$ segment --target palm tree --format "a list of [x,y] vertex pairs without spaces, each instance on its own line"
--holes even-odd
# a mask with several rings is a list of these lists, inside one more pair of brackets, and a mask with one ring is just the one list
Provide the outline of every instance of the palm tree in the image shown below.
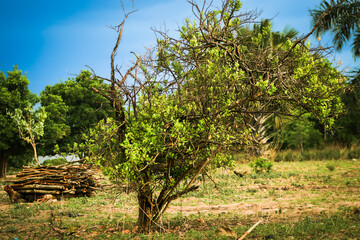
[[[298,34],[299,33],[296,29],[286,26],[282,32],[276,31],[278,32],[275,32],[271,31],[268,38],[264,39],[262,43],[263,46],[269,46],[274,48],[278,48],[281,44],[285,43],[287,40],[291,40],[295,38]],[[271,21],[268,19],[262,19],[260,23],[261,24],[254,24],[253,29],[252,33],[256,36],[257,34],[261,34],[265,31],[264,30],[270,27],[271,27]]]
[[[249,126],[252,131],[252,139],[254,143],[254,148],[252,153],[256,156],[266,155],[269,148],[269,141],[273,136],[273,134],[269,133],[270,128],[280,120],[274,114],[270,113],[269,114],[263,113],[255,113],[251,115],[252,119],[249,121]],[[288,40],[294,40],[299,33],[296,29],[286,26],[282,32],[277,31],[275,32],[270,30],[270,34],[266,34],[267,38],[263,38],[263,41],[260,43],[262,48],[278,49],[283,44]],[[259,24],[254,24],[251,34],[255,36],[259,34],[263,34],[267,29],[271,28],[271,21],[268,19],[262,19]],[[265,106],[259,105],[260,109]]]
[[321,33],[322,34],[328,31],[332,32],[333,38],[333,42],[335,46],[338,51],[342,49],[343,45],[350,40],[352,40],[352,50],[354,58],[360,57],[360,0],[323,0],[317,8],[310,11],[312,18],[312,24],[315,28],[315,33],[317,37],[321,37]]

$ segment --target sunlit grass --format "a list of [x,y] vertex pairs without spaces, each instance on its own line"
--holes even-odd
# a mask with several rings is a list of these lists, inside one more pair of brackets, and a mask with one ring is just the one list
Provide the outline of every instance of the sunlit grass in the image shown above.
[[[203,182],[197,182],[200,187],[198,191],[189,194],[173,202],[151,235],[141,235],[133,233],[136,224],[137,208],[136,192],[124,193],[115,187],[106,189],[89,198],[83,197],[61,200],[55,203],[30,203],[9,205],[7,196],[3,192],[0,196],[0,200],[2,204],[0,234],[10,239],[18,238],[47,239],[137,239],[229,239],[229,237],[217,235],[216,230],[221,226],[229,226],[239,237],[257,221],[262,218],[264,222],[255,229],[248,239],[263,239],[273,236],[277,239],[315,239],[308,236],[314,236],[325,239],[340,238],[354,238],[359,232],[359,209],[360,162],[349,160],[330,160],[328,161],[282,162],[275,162],[272,170],[268,173],[253,173],[247,163],[237,163],[234,169],[219,169]],[[246,173],[242,178],[235,174],[233,170]],[[62,231],[58,232],[52,227],[52,223]],[[334,165],[334,169],[330,170],[328,165]]]

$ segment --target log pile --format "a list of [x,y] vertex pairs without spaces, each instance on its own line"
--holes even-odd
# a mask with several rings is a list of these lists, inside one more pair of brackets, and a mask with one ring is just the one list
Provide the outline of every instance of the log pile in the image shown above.
[[9,181],[14,184],[5,187],[9,195],[11,202],[16,201],[12,199],[13,191],[17,194],[18,198],[23,199],[29,202],[38,200],[42,198],[46,195],[52,195],[58,199],[66,197],[91,196],[95,190],[97,190],[98,185],[93,177],[94,173],[87,165],[83,164],[63,164],[65,165],[53,166],[26,167],[16,175],[16,179]]

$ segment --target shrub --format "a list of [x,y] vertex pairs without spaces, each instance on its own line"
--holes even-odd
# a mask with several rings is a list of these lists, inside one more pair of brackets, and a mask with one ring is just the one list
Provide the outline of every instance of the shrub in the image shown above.
[[348,159],[356,159],[360,158],[360,148],[357,148],[349,150],[348,155]]
[[298,150],[286,150],[278,152],[274,157],[274,161],[277,162],[283,161],[288,162],[297,161],[320,160],[331,160],[360,158],[360,148],[354,146],[350,149],[344,148],[337,146],[328,146],[321,149],[309,149],[302,152]]
[[335,164],[333,163],[327,163],[326,166],[327,169],[331,171],[334,171],[335,169]]
[[285,151],[279,152],[275,155],[274,160],[276,162],[284,161],[287,162],[299,161],[303,161],[303,159],[302,155],[299,151],[293,150],[287,150]]
[[249,163],[250,167],[252,167],[253,171],[257,173],[262,172],[270,172],[273,166],[273,163],[268,160],[269,159],[262,157],[258,157],[260,158],[257,158],[253,161]]

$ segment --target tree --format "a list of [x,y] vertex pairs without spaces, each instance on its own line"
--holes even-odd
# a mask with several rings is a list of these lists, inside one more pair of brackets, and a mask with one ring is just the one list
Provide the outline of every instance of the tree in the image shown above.
[[344,103],[344,112],[341,117],[335,123],[334,140],[340,143],[345,145],[350,146],[360,140],[360,118],[359,114],[360,110],[360,71],[359,69],[349,82],[344,92],[341,96]]
[[16,108],[14,112],[8,112],[8,114],[13,120],[16,124],[18,128],[21,139],[25,140],[28,143],[32,146],[34,154],[34,158],[37,164],[40,166],[38,159],[37,149],[36,147],[38,139],[43,136],[44,132],[44,123],[47,116],[44,108],[40,108],[35,110],[29,106],[23,110]]
[[6,112],[12,112],[16,109],[25,109],[30,104],[35,104],[36,100],[36,96],[29,91],[28,86],[29,82],[26,76],[15,66],[12,71],[7,72],[7,76],[2,72],[0,72],[0,121],[1,125],[0,132],[0,177],[6,177],[7,160],[9,156],[14,156],[23,153],[22,149],[27,148],[27,147],[23,145],[22,141],[19,137],[18,128],[14,121],[10,117]]
[[322,144],[323,142],[322,134],[319,130],[315,128],[315,122],[311,121],[309,114],[305,114],[297,119],[293,119],[286,124],[283,130],[279,133],[277,137],[280,144],[282,148],[300,149],[303,153],[303,150],[316,147]]
[[312,18],[312,23],[315,28],[315,33],[319,38],[324,32],[330,31],[333,36],[333,42],[337,50],[341,50],[344,44],[351,39],[353,41],[351,45],[354,58],[360,57],[360,2],[357,0],[323,0],[317,8],[310,11]]
[[[251,153],[256,156],[266,155],[266,154],[269,149],[269,140],[274,136],[274,132],[269,131],[273,122],[277,120],[273,113],[269,113],[258,111],[252,115],[252,118],[249,124],[251,128],[251,135],[253,139],[254,146],[251,150]],[[286,27],[282,32],[271,32],[267,34],[267,29],[271,28],[271,21],[268,19],[263,19],[260,24],[254,24],[251,34],[255,37],[259,37],[257,35],[265,33],[268,37],[263,38],[260,45],[266,48],[272,48],[276,49],[280,47],[284,44],[289,40],[293,40],[298,35],[298,31],[293,28]],[[244,31],[249,31],[249,29],[245,28]],[[258,107],[266,107],[261,105]]]
[[[346,42],[352,41],[351,45],[354,58],[357,59],[360,55],[360,2],[357,0],[333,0],[329,1],[323,0],[318,7],[310,11],[312,18],[312,23],[317,37],[321,37],[321,34],[330,31],[333,36],[333,42],[337,50],[340,51]],[[345,104],[345,112],[340,119],[336,122],[335,135],[336,140],[349,145],[355,141],[359,136],[358,132],[359,127],[356,120],[358,117],[357,110],[359,105],[357,101],[358,97],[358,80],[359,72],[354,76],[350,76],[350,80],[346,91],[341,95]]]
[[61,139],[68,135],[70,131],[70,127],[67,123],[67,115],[69,108],[62,99],[61,96],[50,93],[43,91],[41,94],[41,103],[46,112],[48,116],[45,120],[44,136],[41,140],[42,145],[40,150],[44,154],[52,154],[53,149],[55,145],[59,143]]
[[45,125],[42,152],[45,154],[52,154],[56,144],[60,145],[60,150],[64,151],[74,143],[82,143],[82,134],[90,128],[95,126],[101,119],[111,116],[109,109],[111,108],[106,99],[92,91],[91,87],[100,87],[108,90],[108,86],[103,83],[103,80],[96,78],[92,78],[90,71],[83,71],[74,79],[69,79],[64,82],[58,83],[52,86],[46,86],[45,90],[40,93],[41,104],[45,109],[48,114]]
[[[289,40],[275,48],[269,44],[260,44],[271,36],[271,27],[267,26],[263,31],[255,36],[251,32],[243,30],[255,20],[253,13],[240,13],[241,1],[228,0],[223,2],[222,8],[218,9],[206,3],[201,7],[193,1],[189,1],[193,9],[196,19],[193,23],[187,20],[185,25],[179,29],[180,35],[177,39],[157,30],[159,36],[157,48],[154,53],[150,52],[146,58],[137,58],[136,63],[123,74],[119,71],[120,79],[112,75],[110,82],[115,92],[98,91],[110,101],[117,101],[112,110],[123,112],[121,121],[102,121],[90,135],[86,143],[88,147],[88,159],[102,166],[107,172],[121,180],[131,182],[137,192],[138,204],[138,224],[141,231],[148,232],[153,224],[157,223],[172,201],[198,188],[197,177],[213,168],[230,164],[225,153],[248,148],[253,145],[250,122],[255,114],[296,115],[291,109],[300,109],[304,112],[312,112],[329,125],[333,123],[331,107],[341,108],[341,103],[336,93],[341,87],[341,75],[328,61],[323,59],[320,52],[311,53],[303,38],[293,42]],[[116,50],[121,38],[124,21],[119,26],[119,35],[114,51]],[[126,82],[128,75],[134,79],[133,86]],[[118,155],[117,144],[121,146],[123,153]],[[111,68],[114,74],[113,51]],[[141,75],[136,71],[141,68]]]

